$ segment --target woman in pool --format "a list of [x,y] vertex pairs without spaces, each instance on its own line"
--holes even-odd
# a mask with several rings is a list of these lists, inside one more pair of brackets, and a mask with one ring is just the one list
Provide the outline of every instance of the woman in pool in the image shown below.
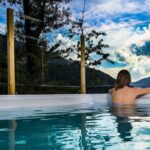
[[110,91],[112,96],[112,102],[113,104],[111,108],[111,112],[115,117],[116,115],[117,129],[120,138],[125,141],[132,141],[133,138],[131,133],[132,127],[133,129],[132,124],[130,118],[130,116],[142,116],[147,114],[144,112],[140,112],[140,113],[136,110],[135,99],[139,96],[145,94],[150,93],[150,88],[141,88],[131,87],[130,85],[131,81],[131,77],[129,72],[126,70],[122,70],[118,73],[117,77],[115,87]]
[[134,104],[137,97],[138,96],[145,94],[150,93],[150,88],[139,88],[131,87],[130,85],[131,81],[131,77],[129,72],[126,70],[122,70],[118,73],[115,86],[112,90],[111,88],[112,102],[115,104]]

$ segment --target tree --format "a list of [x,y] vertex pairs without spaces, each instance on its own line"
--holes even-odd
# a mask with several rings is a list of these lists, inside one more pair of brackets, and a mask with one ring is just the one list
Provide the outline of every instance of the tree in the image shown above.
[[[106,34],[105,32],[100,32],[93,30],[91,31],[85,35],[85,55],[86,65],[89,66],[96,66],[101,64],[101,62],[105,60],[112,64],[115,62],[110,59],[109,58],[110,55],[108,53],[104,53],[103,50],[105,48],[109,48],[109,45],[102,43],[104,42],[103,37],[107,35]],[[62,48],[61,45],[63,45],[63,41],[61,40],[56,42],[50,49],[50,51],[54,51],[56,52],[63,57],[69,58],[71,56],[69,55],[73,53],[76,55],[76,59],[79,60],[80,60],[81,56],[81,46],[80,35],[82,34],[83,28],[82,30],[82,25],[81,21],[77,22],[72,22],[72,28],[70,29],[69,30],[68,38],[71,40],[74,40],[74,37],[77,36],[79,40],[75,42],[77,43],[75,44],[73,44],[69,47]],[[95,55],[96,57],[92,56]],[[71,57],[70,60],[72,60]]]
[[68,23],[70,14],[69,9],[65,7],[65,3],[67,3],[71,0],[44,0],[40,1],[34,0],[25,0],[21,1],[23,2],[22,4],[20,0],[1,0],[0,2],[5,5],[9,3],[13,5],[18,5],[20,6],[19,10],[22,10],[18,13],[20,17],[16,20],[16,36],[17,34],[19,40],[24,42],[26,47],[27,61],[27,69],[29,77],[28,79],[31,79],[32,83],[34,81],[35,77],[37,74],[37,59],[41,54],[41,50],[40,52],[39,48],[42,42],[44,46],[47,42],[46,38],[42,38],[42,35],[44,35],[44,33],[52,32],[52,31],[61,27]]
[[[71,53],[75,54],[79,61],[80,55],[80,41],[77,41],[76,44],[72,44],[70,47],[64,48],[60,47],[64,44],[60,41],[56,42],[47,52],[46,50],[48,45],[46,37],[42,36],[50,32],[52,33],[53,31],[62,27],[70,22],[70,10],[64,4],[69,2],[71,0],[44,0],[40,1],[34,0],[23,0],[21,4],[21,0],[0,0],[0,2],[6,1],[14,5],[19,5],[19,16],[15,23],[16,31],[16,40],[23,42],[25,48],[17,51],[17,61],[18,65],[17,68],[22,67],[20,70],[21,74],[23,73],[24,75],[28,73],[28,77],[26,79],[25,83],[29,83],[36,84],[41,80],[41,73],[39,73],[39,69],[41,71],[42,66],[40,65],[43,63],[41,57],[44,57],[44,61],[48,62],[50,57],[55,55],[57,56],[59,55],[63,57],[69,58]],[[112,63],[114,62],[109,59],[109,54],[104,54],[103,49],[108,47],[108,45],[103,43],[103,38],[99,38],[107,35],[103,32],[98,32],[94,30],[86,34],[85,42],[86,50],[86,64],[90,66],[94,66],[102,63],[100,61],[106,60]],[[79,36],[83,30],[83,20],[79,20],[79,22],[72,22],[72,27],[68,31],[70,40],[74,40],[74,38],[77,34]],[[21,69],[26,66],[25,70],[28,70],[25,74]],[[100,58],[95,59],[92,54],[96,54]],[[25,54],[19,53],[23,49]],[[97,39],[97,43],[93,42]],[[22,64],[23,60],[26,63]],[[46,75],[46,72],[42,73]],[[48,69],[48,66],[45,67]],[[47,64],[49,63],[44,63]]]

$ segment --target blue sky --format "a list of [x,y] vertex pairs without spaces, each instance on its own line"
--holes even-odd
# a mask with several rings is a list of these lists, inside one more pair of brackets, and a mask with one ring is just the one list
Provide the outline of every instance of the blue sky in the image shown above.
[[2,7],[0,7],[0,33],[5,33],[6,21],[6,9]]
[[[110,58],[116,62],[114,65],[110,64],[106,62],[103,62],[102,65],[96,67],[96,69],[100,70],[110,75],[115,78],[117,74],[120,69],[128,69],[131,73],[134,81],[141,79],[141,78],[150,77],[150,54],[149,56],[150,50],[150,44],[148,44],[150,40],[150,0],[85,0],[85,15],[84,20],[85,34],[94,29],[98,31],[105,31],[107,35],[104,39],[104,43],[109,45],[109,48],[103,50],[111,54]],[[77,20],[81,18],[83,9],[83,0],[72,0],[71,3],[67,4],[70,8],[72,15],[72,20]],[[71,40],[67,37],[63,35],[64,31],[55,32],[56,41],[61,39],[64,43],[64,46],[67,47],[74,43],[76,41]],[[5,21],[5,10],[0,6],[0,31],[3,31],[3,25]],[[74,53],[70,57],[76,59]],[[48,36],[53,37],[53,34]]]
[[[110,53],[112,59],[116,61],[115,65],[110,64],[106,62],[103,62],[102,65],[96,67],[96,68],[105,72],[114,77],[115,77],[120,69],[127,69],[132,73],[133,81],[150,76],[150,60],[149,62],[150,45],[145,43],[148,43],[150,39],[150,0],[89,0],[91,1],[86,0],[85,11],[85,22],[84,26],[86,27],[85,33],[95,28],[98,31],[105,31],[107,35],[104,40],[104,43],[108,44],[111,47],[103,50]],[[73,14],[73,19],[78,19],[81,15],[82,10],[81,7],[81,3],[83,6],[83,0],[74,0],[71,5]]]
[[6,9],[2,7],[0,7],[0,13],[1,11],[0,15],[1,13],[0,18],[0,22],[6,24],[6,16],[5,18],[6,14]]

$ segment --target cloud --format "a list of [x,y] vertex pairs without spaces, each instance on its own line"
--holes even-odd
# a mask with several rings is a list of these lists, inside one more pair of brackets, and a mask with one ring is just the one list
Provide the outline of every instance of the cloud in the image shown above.
[[78,20],[82,18],[83,6],[84,5],[83,1],[79,0],[72,0],[70,3],[69,2],[67,6],[70,8],[71,14],[71,19],[74,21],[80,21]]
[[6,34],[6,25],[2,23],[0,23],[0,34],[4,34],[2,35]]
[[132,77],[132,81],[136,81],[140,79],[145,78],[150,76],[150,67],[149,67],[150,65],[149,58],[144,56],[137,57],[134,55],[130,56],[132,57],[128,57],[130,58],[126,60],[129,62],[130,60],[130,64],[124,67],[108,68],[101,66],[95,68],[99,70],[100,70],[110,75],[115,78],[116,78],[116,77],[118,73],[121,69],[126,69],[130,71]]
[[[94,0],[90,1],[90,2],[86,0],[85,15],[84,22],[85,34],[94,29],[97,31],[105,31],[107,35],[104,39],[104,44],[107,44],[111,47],[108,49],[104,49],[104,51],[110,53],[111,59],[116,61],[117,63],[113,66],[106,63],[102,63],[102,65],[95,68],[105,72],[109,74],[115,78],[118,72],[122,69],[127,69],[130,71],[134,81],[146,77],[150,76],[149,50],[150,32],[150,25],[147,24],[150,22],[150,0],[112,0],[114,1],[106,0]],[[79,0],[75,0],[70,4],[72,13],[73,15],[72,19],[78,19],[82,17],[83,3]]]
[[18,11],[23,11],[22,7],[21,6],[22,1],[18,2],[14,4],[9,1],[8,3],[8,0],[3,0],[1,3],[1,7],[0,5],[1,8],[0,9],[3,10],[5,9],[5,12],[7,8],[11,8],[15,10],[15,12]]
[[132,44],[130,48],[132,52],[138,56],[141,55],[150,56],[150,41],[146,42],[145,43],[143,46],[139,47],[135,44]]
[[125,47],[129,48],[131,45],[132,44],[136,44],[138,46],[143,46],[147,40],[148,42],[150,38],[150,31],[148,27],[144,27],[144,29],[140,30],[138,29],[140,28],[136,28],[133,26],[126,27],[122,28],[119,28],[117,29],[118,26],[122,27],[126,24],[122,23],[118,24],[120,25],[114,23],[113,21],[111,25],[110,23],[110,27],[112,27],[113,25],[114,30],[110,30],[109,32],[109,29],[105,31],[104,29],[107,28],[108,25],[104,25],[99,29],[100,31],[103,30],[106,32],[107,36],[105,40],[105,42],[111,42],[110,46],[111,45],[112,47],[127,48]]
[[[127,65],[122,67],[116,68],[115,66],[111,68],[107,67],[104,68],[103,66],[97,67],[98,70],[98,68],[111,75],[114,77],[116,77],[115,73],[116,74],[120,69],[127,69],[130,71],[134,81],[146,77],[150,76],[150,63],[149,58],[150,60],[148,53],[149,55],[149,50],[147,47],[149,46],[150,32],[149,26],[146,27],[146,25],[141,31],[139,28],[135,28],[132,26],[131,26],[127,28],[121,28],[114,30],[108,31],[105,39],[105,43],[109,44],[110,48],[106,51],[108,52],[112,55],[111,56],[112,59],[117,61],[118,62],[126,63]],[[101,26],[99,30],[104,29],[108,27],[107,23],[106,25]],[[118,26],[118,24],[113,22],[110,24],[110,28],[112,25],[115,29],[115,25]],[[136,48],[138,48],[138,50],[134,49],[134,52],[131,48],[132,45],[136,45]]]
[[121,0],[112,0],[114,1],[106,0],[97,1],[97,5],[95,6],[96,1],[93,1],[93,5],[90,5],[92,6],[87,8],[90,8],[86,11],[85,16],[86,14],[86,18],[90,19],[91,17],[95,19],[98,18],[100,19],[101,18],[115,17],[115,18],[121,15],[126,14],[137,14],[145,12],[149,13],[150,6],[150,2],[148,0],[143,2],[143,0],[139,1],[133,0],[125,0],[127,1]]
[[[58,43],[58,42],[62,44],[56,49],[56,51],[59,50],[64,50],[68,48],[72,47],[72,46],[77,44],[77,41],[71,39],[65,36],[62,35],[64,34],[59,33],[56,37],[54,43]],[[67,59],[71,58],[71,59],[75,60],[79,60],[77,58],[77,54],[75,52],[71,52],[73,53],[70,53],[69,57]],[[53,46],[53,43],[52,44]]]
[[[117,73],[122,69],[127,69],[130,71],[134,81],[138,80],[142,78],[150,76],[150,67],[149,57],[146,52],[145,49],[149,46],[145,43],[149,43],[150,35],[150,30],[149,25],[146,26],[141,29],[137,27],[135,28],[134,26],[130,26],[126,23],[116,23],[112,21],[111,24],[103,24],[103,25],[99,27],[95,27],[96,30],[99,31],[105,30],[112,27],[118,29],[112,30],[110,30],[106,31],[107,35],[104,39],[104,43],[109,45],[111,47],[107,49],[104,49],[104,52],[106,52],[110,53],[110,58],[115,61],[117,61],[116,62],[115,66],[104,63],[103,62],[101,66],[97,66],[96,69],[98,69],[110,75],[115,78]],[[59,33],[57,36],[56,41],[62,41],[62,45],[59,49],[64,49],[76,44],[76,41],[68,38],[68,37],[63,35],[63,34]],[[139,50],[140,51],[132,51],[134,50],[130,48],[134,43]],[[76,54],[73,53],[69,56],[73,59],[76,60]],[[119,26],[123,26],[126,25],[129,27],[124,28],[116,28]],[[94,27],[89,28],[94,30]],[[137,54],[140,52],[140,55]],[[136,19],[135,22],[137,21]]]
[[[85,29],[85,33],[91,31],[93,28],[97,31],[105,31],[107,35],[104,39],[104,44],[107,44],[111,47],[108,49],[104,49],[104,52],[108,52],[111,56],[110,58],[118,63],[113,66],[107,65],[106,63],[100,66],[95,67],[109,74],[115,78],[117,74],[120,69],[128,69],[133,77],[133,80],[137,80],[146,77],[150,76],[150,64],[149,57],[150,53],[149,51],[150,31],[150,26],[147,24],[150,19],[149,14],[150,16],[150,0],[94,0],[90,1],[86,0],[85,15],[85,19],[84,26],[88,28]],[[82,15],[83,7],[83,1],[79,0],[74,0],[65,5],[69,6],[72,13],[72,19],[75,20],[81,19]],[[63,34],[66,34],[61,32],[59,33],[55,33],[57,36],[53,35],[49,43],[57,42],[61,40],[62,45],[59,49],[64,49],[76,44],[76,39],[72,40]],[[0,23],[0,32],[4,31],[4,25]],[[70,57],[76,60],[76,54],[72,53]],[[142,19],[146,23],[141,24]]]

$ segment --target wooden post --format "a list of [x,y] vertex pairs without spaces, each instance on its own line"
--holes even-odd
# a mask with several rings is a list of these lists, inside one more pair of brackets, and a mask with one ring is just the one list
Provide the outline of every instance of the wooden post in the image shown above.
[[7,55],[8,59],[8,94],[14,95],[15,93],[15,61],[13,60],[15,60],[14,56],[15,58],[14,51],[14,14],[13,9],[8,8],[7,11],[7,53],[8,57]]
[[85,45],[84,36],[82,33],[81,38],[81,93],[84,94],[86,93],[86,82],[85,67]]

